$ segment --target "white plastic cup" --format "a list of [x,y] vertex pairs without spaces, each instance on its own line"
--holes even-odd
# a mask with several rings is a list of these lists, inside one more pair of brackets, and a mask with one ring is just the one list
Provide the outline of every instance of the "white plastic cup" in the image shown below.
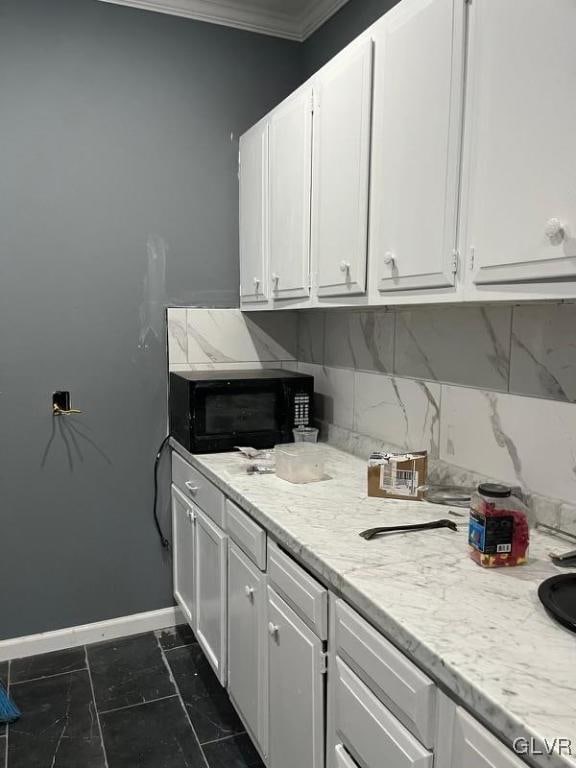
[[310,443],[317,443],[318,435],[318,429],[313,427],[301,426],[293,429],[294,442],[299,443],[303,442]]

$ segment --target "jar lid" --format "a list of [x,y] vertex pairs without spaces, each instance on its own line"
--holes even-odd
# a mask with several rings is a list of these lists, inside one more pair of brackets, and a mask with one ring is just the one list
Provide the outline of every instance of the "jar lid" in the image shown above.
[[478,491],[481,495],[485,496],[489,496],[499,498],[505,498],[511,496],[511,488],[507,486],[498,484],[488,483],[483,483],[478,486]]

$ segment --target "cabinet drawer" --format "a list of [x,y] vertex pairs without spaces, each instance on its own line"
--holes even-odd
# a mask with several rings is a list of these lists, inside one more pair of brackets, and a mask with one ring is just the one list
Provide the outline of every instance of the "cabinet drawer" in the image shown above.
[[271,540],[268,544],[268,573],[269,579],[283,598],[313,631],[322,640],[327,639],[327,590],[286,554]]
[[[359,764],[366,768],[382,768],[384,758],[386,768],[432,768],[433,755],[421,745],[341,659],[336,658],[333,686],[333,712],[336,743],[331,748],[335,750],[334,757],[334,765],[346,765],[341,756],[353,756]],[[345,750],[336,751],[338,744],[343,744]],[[350,757],[350,764],[355,765]]]
[[234,541],[255,564],[262,570],[266,570],[266,531],[254,521],[236,505],[227,498],[225,503],[226,519],[226,529],[230,536]]
[[443,696],[444,709],[449,713],[447,721],[441,706],[439,722],[440,735],[437,754],[437,763],[444,768],[489,768],[526,768],[526,764],[508,747],[463,709]]
[[224,527],[224,494],[200,472],[193,467],[173,450],[172,455],[172,482],[183,492],[185,496],[199,506],[203,511],[208,516],[221,527]]
[[434,742],[436,687],[433,682],[416,667],[398,650],[345,603],[339,599],[334,599],[332,615],[332,643],[335,653],[341,657],[394,714],[426,747],[431,748]]

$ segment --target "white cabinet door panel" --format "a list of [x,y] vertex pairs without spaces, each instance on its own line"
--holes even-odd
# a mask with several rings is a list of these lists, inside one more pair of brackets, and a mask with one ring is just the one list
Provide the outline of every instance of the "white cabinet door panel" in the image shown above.
[[196,612],[195,632],[197,640],[203,649],[221,684],[225,686],[227,666],[226,620],[227,612],[227,535],[196,507],[196,569],[195,573],[196,601]]
[[[471,134],[469,149],[470,173],[466,241],[473,254],[473,283],[490,284],[550,280],[576,276],[576,152],[574,148],[576,61],[576,3],[572,0],[483,0],[471,5],[470,62],[471,89],[467,123]],[[565,233],[555,237],[554,219],[558,220]]]
[[324,768],[324,685],[322,669],[322,643],[272,588],[268,587],[267,614],[268,623],[269,693],[269,764],[271,768]]
[[469,714],[442,693],[440,700],[436,758],[435,762],[439,768],[525,768],[526,764],[510,749]]
[[240,234],[239,252],[240,256],[240,296],[242,303],[266,302],[269,295],[268,260],[268,122],[261,122],[248,131],[239,140],[239,190],[240,208],[239,212]]
[[334,656],[335,663],[331,671],[331,719],[329,733],[333,743],[334,757],[331,768],[338,768],[336,745],[342,744],[363,768],[432,768],[433,755],[420,744],[347,666],[340,658]]
[[374,109],[370,219],[370,256],[372,270],[380,292],[449,287],[455,284],[454,252],[456,247],[457,218],[462,122],[465,30],[465,6],[463,0],[404,0],[385,16],[375,28]]
[[270,256],[271,272],[270,277],[273,299],[305,297],[309,296],[310,274],[310,209],[311,187],[312,123],[312,88],[306,88],[291,97],[272,113],[269,130],[270,212]]
[[194,576],[195,554],[195,520],[192,506],[180,491],[172,484],[171,490],[172,516],[173,585],[174,596],[190,626],[194,629],[195,611],[195,580]]
[[267,711],[265,674],[267,669],[266,658],[266,588],[265,575],[230,541],[229,552],[228,587],[228,687],[231,698],[239,710],[252,737],[257,743],[263,755],[267,753]]
[[352,45],[321,71],[314,86],[314,134],[312,208],[312,261],[316,275],[316,288],[319,296],[350,295],[364,292],[366,285],[366,271],[368,216],[368,197],[372,88],[373,40],[364,40],[361,44]]

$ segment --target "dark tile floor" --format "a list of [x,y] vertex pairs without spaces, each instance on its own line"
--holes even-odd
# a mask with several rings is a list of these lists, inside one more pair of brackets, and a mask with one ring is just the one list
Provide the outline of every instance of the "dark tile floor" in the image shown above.
[[232,706],[226,692],[221,687],[189,628],[184,626],[8,662],[0,663],[0,679],[23,713],[23,718],[8,727],[0,726],[0,768],[264,768],[261,761]]

